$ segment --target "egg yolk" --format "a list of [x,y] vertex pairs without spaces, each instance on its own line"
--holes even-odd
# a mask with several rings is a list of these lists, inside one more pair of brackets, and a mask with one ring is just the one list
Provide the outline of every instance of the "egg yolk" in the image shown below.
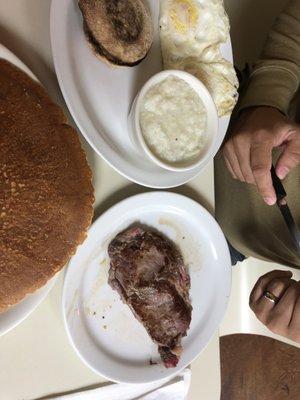
[[170,10],[170,16],[176,30],[181,33],[186,33],[190,28],[195,26],[198,20],[199,15],[198,10],[195,4],[194,0],[174,0]]

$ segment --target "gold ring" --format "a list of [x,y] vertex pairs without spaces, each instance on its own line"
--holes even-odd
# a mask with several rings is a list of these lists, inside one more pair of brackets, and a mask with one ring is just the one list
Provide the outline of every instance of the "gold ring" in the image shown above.
[[265,291],[263,295],[263,297],[270,301],[271,302],[275,304],[278,303],[279,299],[278,297],[273,294],[273,293],[269,291]]

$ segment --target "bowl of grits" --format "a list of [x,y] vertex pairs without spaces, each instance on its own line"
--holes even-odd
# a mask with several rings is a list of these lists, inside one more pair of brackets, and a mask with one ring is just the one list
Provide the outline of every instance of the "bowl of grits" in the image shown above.
[[208,160],[214,156],[214,150],[218,132],[218,114],[214,103],[210,94],[202,82],[187,72],[176,70],[165,70],[151,77],[142,88],[134,100],[128,119],[128,128],[132,141],[139,151],[145,154],[156,164],[163,168],[174,171],[183,171],[198,167],[202,164],[206,164]]

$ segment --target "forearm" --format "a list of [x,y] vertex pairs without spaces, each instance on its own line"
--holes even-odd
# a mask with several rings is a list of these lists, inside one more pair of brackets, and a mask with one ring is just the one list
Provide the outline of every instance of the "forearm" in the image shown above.
[[269,35],[260,60],[255,64],[254,69],[250,77],[248,86],[240,103],[240,109],[255,106],[272,106],[277,108],[282,112],[287,113],[290,102],[299,86],[300,78],[300,0],[291,0],[286,8],[276,21]]

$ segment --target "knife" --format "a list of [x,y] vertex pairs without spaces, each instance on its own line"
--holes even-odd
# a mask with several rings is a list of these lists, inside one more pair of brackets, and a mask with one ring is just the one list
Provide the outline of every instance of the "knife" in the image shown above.
[[300,231],[293,217],[285,198],[286,198],[287,194],[280,179],[276,174],[274,166],[272,164],[271,173],[273,184],[277,198],[277,204],[282,214],[287,226],[296,246],[297,246],[299,252],[300,250]]

